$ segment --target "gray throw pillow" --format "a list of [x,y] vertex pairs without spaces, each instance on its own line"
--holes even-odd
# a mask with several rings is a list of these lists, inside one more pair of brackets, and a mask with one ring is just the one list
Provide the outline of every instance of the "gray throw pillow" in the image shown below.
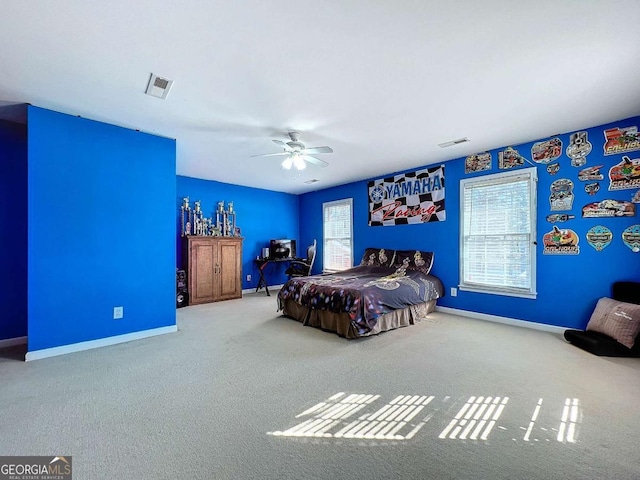
[[633,348],[636,337],[640,332],[640,305],[617,301],[610,298],[604,297],[598,300],[596,307],[587,325],[586,330],[602,333],[611,337],[623,345],[629,348]]

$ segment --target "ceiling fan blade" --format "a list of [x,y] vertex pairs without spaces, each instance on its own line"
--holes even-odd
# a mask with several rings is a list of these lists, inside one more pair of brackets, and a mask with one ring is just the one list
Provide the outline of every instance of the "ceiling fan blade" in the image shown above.
[[324,146],[320,147],[316,147],[306,148],[304,151],[305,154],[309,154],[328,153],[333,153],[333,149],[327,146]]
[[308,161],[308,162],[321,167],[327,167],[329,164],[326,162],[317,158],[316,158],[306,154],[301,157],[305,160]]
[[279,152],[281,153],[263,154],[253,155],[250,157],[261,157],[280,156],[290,156],[290,153],[288,152]]
[[292,148],[286,143],[282,141],[277,139],[273,139],[272,141],[277,144],[281,146],[286,150],[288,151],[292,151]]

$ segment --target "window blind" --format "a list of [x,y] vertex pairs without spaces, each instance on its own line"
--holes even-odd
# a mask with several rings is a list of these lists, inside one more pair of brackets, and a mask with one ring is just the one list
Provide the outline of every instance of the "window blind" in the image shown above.
[[352,199],[345,199],[338,201],[323,203],[323,269],[326,271],[337,271],[346,269],[352,267],[353,263],[352,246]]
[[535,294],[535,188],[536,168],[522,170],[516,174],[498,174],[461,181],[461,211],[462,226],[461,249],[462,256],[460,289],[477,289],[499,293],[523,294],[525,296]]

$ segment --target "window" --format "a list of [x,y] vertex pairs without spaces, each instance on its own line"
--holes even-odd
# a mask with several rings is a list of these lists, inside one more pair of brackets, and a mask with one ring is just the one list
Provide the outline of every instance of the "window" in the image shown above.
[[531,298],[535,298],[536,293],[535,278],[535,241],[537,168],[529,168],[511,172],[507,172],[462,180],[460,185],[461,227],[460,250],[461,254],[460,273],[460,289],[474,291]]
[[338,271],[353,267],[352,221],[352,198],[324,203],[323,204],[323,267],[324,271]]

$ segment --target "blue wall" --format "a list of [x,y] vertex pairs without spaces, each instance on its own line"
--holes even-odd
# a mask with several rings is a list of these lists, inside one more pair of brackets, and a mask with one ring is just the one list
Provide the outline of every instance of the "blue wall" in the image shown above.
[[[323,213],[322,206],[323,202],[352,198],[353,202],[354,227],[353,225],[355,264],[358,264],[365,248],[370,244],[365,245],[359,239],[363,237],[359,232],[360,223],[359,218],[368,211],[366,182],[362,188],[363,181],[344,185],[305,194],[300,196],[300,210],[302,214],[300,220],[301,241],[305,244],[311,244],[315,238],[317,242],[316,258],[312,270],[313,274],[321,273],[323,269]],[[358,195],[357,192],[364,188],[364,195]]]
[[[175,141],[29,106],[27,126],[0,121],[1,212],[3,229],[0,247],[3,271],[12,271],[12,278],[5,278],[0,296],[5,314],[0,317],[0,339],[28,335],[28,347],[31,351],[166,326],[175,325],[175,267],[181,265],[178,219],[183,196],[202,201],[205,216],[211,216],[218,201],[234,201],[238,223],[243,233],[243,288],[255,288],[259,277],[253,261],[272,238],[296,238],[300,255],[314,239],[318,240],[318,254],[313,274],[322,271],[322,202],[353,197],[354,215],[354,256],[357,264],[366,246],[402,249],[417,248],[436,252],[433,273],[442,279],[447,291],[458,284],[459,256],[459,182],[465,175],[463,157],[445,162],[447,221],[391,227],[369,227],[367,223],[368,201],[366,180],[299,196],[175,175]],[[569,141],[569,134],[562,134],[563,150],[558,175],[548,175],[545,164],[539,165],[537,285],[538,297],[534,300],[459,291],[457,297],[446,296],[438,302],[443,306],[561,326],[583,328],[598,298],[607,295],[614,280],[640,280],[640,254],[633,253],[619,238],[625,227],[640,223],[639,217],[584,219],[579,215],[583,205],[608,198],[630,200],[636,190],[607,191],[608,179],[600,181],[601,191],[589,197],[564,151]],[[574,183],[576,196],[571,213],[578,218],[559,225],[576,231],[581,238],[579,256],[542,256],[542,236],[552,228],[545,218],[551,212],[548,197],[552,180],[569,177]],[[603,156],[604,129],[639,125],[640,117],[587,129],[593,147],[586,166],[603,165],[602,174],[621,160],[622,155]],[[615,233],[612,244],[599,253],[585,242],[585,233],[593,225],[605,225]],[[270,286],[285,282],[284,265],[270,265],[267,272]],[[513,147],[530,160],[533,142]],[[471,175],[497,173],[498,150],[492,151],[493,169]],[[124,306],[124,320],[113,320],[113,306]],[[640,158],[640,152],[630,152],[631,159]]]
[[0,317],[0,340],[26,336],[27,332],[27,170],[27,130],[26,125],[0,120],[0,270],[2,274],[0,282],[0,306],[2,310]]
[[[461,291],[456,298],[448,296],[449,289],[459,284],[459,182],[464,178],[501,172],[498,168],[498,153],[502,148],[491,151],[493,161],[491,170],[473,174],[464,174],[464,157],[445,162],[446,202],[447,221],[413,225],[401,225],[393,227],[368,227],[368,205],[367,180],[302,195],[300,201],[302,241],[315,237],[322,241],[322,202],[352,197],[354,208],[354,257],[357,264],[366,247],[382,247],[390,249],[419,249],[436,253],[432,273],[442,279],[447,295],[439,301],[439,305],[459,309],[565,327],[584,328],[599,297],[609,295],[612,282],[619,280],[640,280],[640,253],[634,253],[622,242],[621,233],[628,226],[640,223],[640,205],[636,204],[636,216],[617,218],[581,218],[581,208],[590,202],[611,199],[630,201],[637,189],[609,192],[607,174],[611,166],[621,161],[622,154],[603,156],[604,129],[612,127],[640,126],[640,118],[634,118],[587,129],[589,140],[593,146],[585,167],[572,167],[565,153],[571,132],[559,136],[563,143],[563,154],[558,160],[561,170],[555,175],[548,174],[545,163],[538,165],[537,278],[538,297],[534,300]],[[549,213],[567,213],[575,215],[575,219],[557,225],[561,228],[572,228],[580,238],[580,255],[543,255],[542,236],[553,227],[545,220]],[[575,200],[571,212],[551,212],[549,200],[551,182],[560,178],[570,178],[574,183]],[[600,191],[591,197],[583,190],[586,182],[578,181],[578,171],[582,168],[604,164],[601,170],[605,177],[600,183]],[[594,225],[606,225],[613,233],[613,242],[599,253],[586,242],[585,233]],[[531,161],[531,148],[534,142],[512,146]],[[640,151],[627,153],[631,159],[640,158]],[[319,271],[322,267],[322,248],[317,259]],[[524,168],[531,166],[525,162]]]
[[[176,325],[175,298],[175,141],[30,106],[28,113],[28,350],[32,351],[161,327]],[[113,320],[114,306],[124,306],[124,319]]]
[[[180,209],[183,197],[189,197],[192,209],[195,200],[200,200],[204,216],[210,218],[214,218],[214,211],[219,201],[225,201],[225,207],[229,201],[233,201],[237,217],[236,223],[241,229],[243,240],[243,257],[242,261],[243,275],[243,289],[257,288],[259,273],[253,259],[260,255],[263,247],[269,247],[269,239],[288,238],[299,240],[299,197],[295,195],[182,176],[177,176],[177,194],[175,201],[176,221],[178,266],[186,267],[182,260],[180,244],[180,229],[179,225]],[[287,278],[284,274],[285,264],[270,264],[266,267],[265,274],[269,285],[283,284]],[[302,257],[307,244],[298,242],[298,249]],[[250,283],[246,280],[248,273],[253,277]]]

